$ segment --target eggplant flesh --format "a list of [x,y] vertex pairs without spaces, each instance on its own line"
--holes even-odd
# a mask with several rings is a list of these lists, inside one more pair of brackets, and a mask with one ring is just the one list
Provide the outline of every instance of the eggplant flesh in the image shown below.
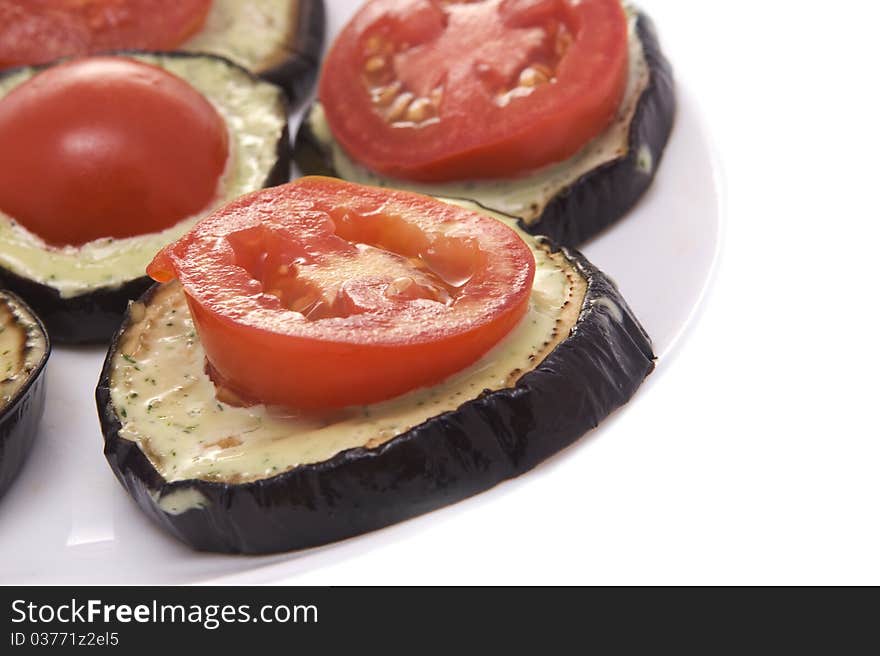
[[631,70],[627,93],[616,120],[605,132],[570,159],[529,174],[518,180],[480,180],[455,183],[427,184],[385,178],[352,161],[333,141],[319,104],[314,104],[299,129],[294,147],[294,160],[301,173],[336,176],[367,184],[408,189],[424,193],[468,198],[499,211],[516,215],[524,221],[529,232],[548,236],[558,243],[574,247],[599,233],[625,215],[649,187],[655,176],[673,126],[675,113],[675,93],[671,66],[662,53],[652,21],[646,14],[633,12],[631,16]]
[[325,9],[323,0],[252,0],[245,2],[238,0],[214,0],[203,29],[180,47],[186,51],[221,55],[254,72],[265,79],[282,87],[292,99],[297,100],[306,96],[316,77],[325,36]]
[[[69,344],[106,343],[114,333],[129,301],[141,295],[152,283],[144,274],[146,266],[160,248],[175,239],[206,214],[208,210],[184,220],[166,231],[117,240],[102,239],[77,247],[56,248],[48,245],[0,211],[0,285],[24,298],[43,321],[55,342]],[[280,184],[289,178],[290,148],[287,123],[288,105],[283,93],[276,85],[264,81],[232,62],[217,56],[188,53],[131,52],[114,53],[158,65],[186,80],[211,101],[230,126],[231,158],[217,206],[249,191]],[[50,65],[16,69],[0,74],[0,103],[5,94]]]
[[[130,310],[110,348],[96,392],[106,456],[115,475],[145,513],[166,530],[195,549],[235,553],[270,553],[319,545],[376,529],[460,500],[528,470],[583,435],[631,397],[655,365],[650,341],[613,283],[580,254],[557,247],[546,238],[523,235],[536,254],[537,269],[533,305],[555,288],[558,311],[540,332],[509,336],[472,369],[432,389],[415,391],[384,404],[348,409],[343,417],[300,418],[265,408],[233,408],[218,400],[204,371],[203,355],[177,283],[152,287]],[[157,343],[171,349],[175,339],[196,349],[190,363],[173,373],[155,357]],[[272,428],[285,421],[297,427],[295,457],[278,458],[280,437]],[[187,404],[176,408],[167,392],[175,382]],[[496,366],[500,376],[484,387],[480,375]],[[170,362],[185,363],[188,357],[172,355]],[[516,330],[528,331],[529,314]],[[529,341],[543,333],[541,342]]]
[[31,449],[45,405],[45,390],[44,371],[50,350],[49,339],[41,322],[18,297],[8,291],[0,291],[0,368],[2,375],[0,382],[0,496],[4,493],[13,482]]

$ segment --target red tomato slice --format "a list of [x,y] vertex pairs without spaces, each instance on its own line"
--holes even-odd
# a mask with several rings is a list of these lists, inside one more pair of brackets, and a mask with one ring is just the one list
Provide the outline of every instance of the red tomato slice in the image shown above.
[[215,382],[245,399],[309,410],[335,408],[384,400],[422,386],[429,386],[470,365],[506,335],[526,313],[536,265],[531,252],[514,231],[497,220],[417,194],[367,187],[328,178],[312,177],[242,197],[200,222],[192,231],[158,254],[147,270],[156,281],[165,282],[177,277],[183,286]]
[[434,181],[515,176],[569,157],[605,129],[615,115],[625,89],[628,61],[628,23],[620,0],[478,0],[472,3],[435,0],[371,0],[350,21],[333,45],[324,64],[319,93],[333,135],[353,158],[379,173],[401,178]]
[[64,56],[80,56],[118,49],[170,50],[175,48],[201,29],[212,5],[212,0],[26,0],[0,0],[0,67],[44,63]]
[[0,101],[0,209],[52,245],[80,244],[102,237],[125,237],[162,230],[206,208],[216,199],[229,152],[227,125],[211,103],[185,81],[157,67],[122,57],[98,57],[69,62],[49,69],[24,82]]

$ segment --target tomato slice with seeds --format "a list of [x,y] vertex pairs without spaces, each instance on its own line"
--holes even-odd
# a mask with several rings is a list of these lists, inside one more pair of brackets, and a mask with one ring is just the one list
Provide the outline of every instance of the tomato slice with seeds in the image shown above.
[[242,197],[203,220],[192,231],[159,253],[147,271],[158,282],[180,279],[215,382],[220,388],[249,401],[316,410],[377,402],[441,380],[475,362],[514,327],[527,310],[536,265],[530,250],[513,230],[495,219],[421,195],[363,186],[328,178],[312,177]]
[[213,0],[26,0],[0,0],[0,67],[37,64],[68,56],[82,56],[117,49],[173,50],[201,29],[211,8]]
[[125,237],[159,231],[205,209],[216,199],[229,154],[229,137],[226,123],[211,103],[184,80],[156,66],[121,57],[95,57],[73,61],[49,68],[16,87],[0,102],[0,209],[52,245],[78,245],[102,237]]
[[318,92],[333,135],[354,159],[380,173],[405,179],[436,181],[516,176],[569,157],[605,129],[615,115],[625,89],[628,61],[628,24],[620,0],[479,0],[468,3],[442,0],[371,0],[348,23],[328,52]]

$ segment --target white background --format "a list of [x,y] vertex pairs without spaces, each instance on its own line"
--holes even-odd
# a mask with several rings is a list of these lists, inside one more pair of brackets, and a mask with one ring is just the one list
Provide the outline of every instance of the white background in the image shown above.
[[487,504],[468,501],[458,513],[434,513],[398,541],[362,542],[382,546],[288,580],[298,583],[347,584],[370,583],[594,584],[607,583],[880,583],[880,430],[877,418],[880,362],[877,255],[880,217],[875,195],[880,154],[877,62],[880,10],[874,2],[642,0],[641,4],[655,19],[680,81],[696,97],[720,155],[727,189],[727,218],[721,262],[700,317],[676,352],[666,359],[632,404],[612,419],[614,428],[536,472]]

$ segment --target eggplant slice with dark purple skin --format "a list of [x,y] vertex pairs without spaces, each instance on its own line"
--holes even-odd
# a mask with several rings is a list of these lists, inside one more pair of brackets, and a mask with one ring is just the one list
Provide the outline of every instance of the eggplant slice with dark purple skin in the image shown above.
[[215,0],[202,30],[181,46],[181,50],[214,54],[225,57],[265,79],[282,87],[293,101],[297,102],[307,96],[319,69],[325,34],[325,9],[323,0]]
[[[53,248],[15,222],[14,218],[0,212],[0,285],[23,297],[44,322],[54,342],[67,344],[106,343],[115,332],[130,300],[139,297],[152,283],[144,274],[146,266],[159,249],[185,232],[206,211],[165,231],[116,240],[108,238],[90,242],[80,247]],[[223,185],[222,196],[215,205],[220,205],[244,193],[283,183],[289,179],[290,149],[287,118],[289,106],[280,88],[257,77],[243,68],[222,57],[189,53],[151,53],[130,51],[115,53],[157,65],[186,80],[212,102],[230,126],[231,164]],[[15,69],[0,74],[0,103],[7,93],[45,68],[41,66]]]
[[49,339],[42,324],[21,299],[8,291],[0,291],[0,367],[2,371],[0,383],[0,495],[4,494],[14,480],[31,449],[45,405],[45,385],[44,370],[50,351]]
[[333,138],[320,103],[315,103],[308,112],[298,132],[294,146],[294,160],[303,175],[330,175],[366,184],[411,190],[438,196],[469,198],[489,208],[521,218],[530,233],[548,236],[558,243],[573,247],[594,236],[623,216],[649,188],[659,165],[674,122],[676,104],[672,68],[661,51],[652,21],[644,14],[628,10],[630,14],[630,76],[626,93],[617,117],[611,126],[572,158],[514,180],[463,181],[459,183],[427,184],[384,178],[351,160]]
[[[107,460],[116,476],[144,512],[178,539],[199,550],[239,553],[268,553],[315,546],[380,528],[461,500],[526,471],[573,442],[630,399],[655,364],[650,341],[612,281],[578,253],[559,248],[545,238],[520,232],[536,258],[536,275],[528,314],[506,338],[475,364],[439,384],[380,403],[315,417],[263,406],[235,407],[220,400],[205,370],[204,354],[177,281],[152,287],[138,302],[133,303],[109,350],[96,392]],[[464,200],[457,203],[515,225],[515,221]],[[281,363],[295,376],[297,363]]]

